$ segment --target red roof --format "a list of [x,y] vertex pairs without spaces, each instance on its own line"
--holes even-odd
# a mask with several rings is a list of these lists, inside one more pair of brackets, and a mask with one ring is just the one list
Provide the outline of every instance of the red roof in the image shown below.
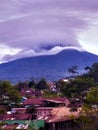
[[33,99],[28,99],[23,102],[24,105],[42,105],[43,101],[43,99],[41,98],[34,99],[32,98]]
[[48,101],[53,102],[54,101],[60,103],[65,103],[68,107],[69,103],[69,100],[65,97],[63,98],[36,98],[28,99],[24,101],[24,105],[40,105],[41,106],[42,105],[44,101]]

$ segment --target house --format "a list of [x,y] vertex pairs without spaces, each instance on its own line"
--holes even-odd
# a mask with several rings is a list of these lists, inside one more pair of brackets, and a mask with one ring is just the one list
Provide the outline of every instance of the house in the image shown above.
[[0,114],[0,120],[4,121],[7,120],[29,120],[33,117],[32,116],[31,114],[19,114],[15,113],[17,114]]
[[66,108],[69,104],[69,100],[65,97],[61,98],[47,98],[44,100],[48,103],[46,104],[50,104],[51,107],[53,105],[57,107],[58,105],[58,107],[61,106],[66,106]]
[[43,119],[44,121],[44,117],[45,117],[50,115],[52,110],[53,110],[53,107],[40,107],[36,108],[36,113],[38,121],[39,119]]
[[28,99],[23,102],[23,103],[25,107],[26,108],[30,106],[34,106],[36,111],[36,115],[37,119],[44,119],[42,120],[46,119],[43,117],[50,116],[52,110],[55,108],[67,107],[69,105],[69,101],[66,97],[64,98],[37,98],[33,99],[35,98],[31,99]]
[[34,91],[32,89],[28,88],[23,88],[25,89],[22,89],[20,93],[21,93],[21,96],[28,98],[32,98],[30,97],[34,96]]
[[25,100],[23,103],[26,108],[33,105],[33,106],[38,107],[43,106],[44,102],[43,104],[44,99],[40,98],[32,98]]
[[69,82],[69,79],[67,78],[63,78],[61,79],[60,80],[60,81],[67,82]]
[[66,107],[60,107],[56,108],[52,108],[54,109],[52,110],[50,116],[48,116],[44,117],[45,123],[46,121],[46,126],[47,130],[73,130],[74,127],[74,130],[80,130],[80,126],[79,125],[76,121],[76,119],[78,119],[81,109],[82,108],[78,108],[78,110],[74,112],[70,111],[70,108]]
[[26,113],[26,108],[11,108],[11,113],[24,114]]
[[67,107],[69,104],[69,100],[65,97],[63,98],[32,98],[28,99],[23,102],[24,106],[27,107],[32,106],[32,105],[36,107],[52,107],[65,106]]

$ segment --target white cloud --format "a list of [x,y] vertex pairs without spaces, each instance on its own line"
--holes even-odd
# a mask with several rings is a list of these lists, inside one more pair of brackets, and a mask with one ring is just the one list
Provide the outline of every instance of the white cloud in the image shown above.
[[[75,47],[82,48],[81,46],[83,46],[83,48],[92,52],[97,53],[96,47],[97,48],[98,47],[97,38],[97,33],[98,27],[97,29],[98,21],[98,1],[96,0],[89,0],[91,1],[85,0],[55,0],[57,1],[49,0],[0,0],[0,46],[4,46],[5,50],[6,51],[2,51],[0,47],[1,53],[0,59],[4,56],[4,59],[13,59],[22,57],[35,55],[39,54],[44,53],[43,49],[45,50],[46,48],[47,53],[52,53],[51,51],[47,51],[47,49],[51,49],[57,46],[63,46],[61,47],[71,46]],[[93,48],[92,46],[93,43]]]
[[15,48],[9,48],[9,47],[2,44],[0,44],[0,59],[2,59],[4,55],[15,55],[16,54],[20,51],[22,50]]
[[58,53],[63,50],[68,49],[75,49],[79,51],[83,51],[82,47],[81,49],[77,47],[69,46],[71,47],[65,47],[57,46],[49,50],[42,49],[40,52],[35,52],[34,50],[30,49],[27,50],[17,51],[17,54],[16,52],[15,54],[16,50],[13,51],[15,52],[11,54],[9,53],[10,54],[5,54],[4,58],[3,56],[1,60],[3,63],[5,62],[14,60],[19,59],[25,57],[31,57],[32,55],[32,57],[36,56],[49,55],[53,55]]
[[98,21],[95,21],[94,24],[94,26],[92,26],[87,30],[84,31],[86,32],[80,33],[78,37],[79,37],[79,41],[82,46],[88,51],[98,55],[98,37],[97,39],[98,35]]

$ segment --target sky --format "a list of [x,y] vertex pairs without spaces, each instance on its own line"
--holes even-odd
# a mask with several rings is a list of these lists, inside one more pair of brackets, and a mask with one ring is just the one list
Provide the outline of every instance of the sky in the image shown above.
[[98,0],[0,0],[0,63],[11,61],[19,58],[33,56],[49,54],[55,54],[64,49],[69,48],[73,48],[81,50],[85,50],[98,55],[98,4]]

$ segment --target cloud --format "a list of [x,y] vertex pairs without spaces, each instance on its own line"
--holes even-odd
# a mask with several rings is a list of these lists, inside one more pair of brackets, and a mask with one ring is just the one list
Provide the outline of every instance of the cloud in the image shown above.
[[67,47],[56,46],[56,47],[51,48],[53,49],[47,50],[43,49],[39,52],[35,52],[35,51],[31,49],[19,51],[18,53],[11,55],[13,54],[8,54],[3,57],[2,58],[1,60],[3,63],[8,61],[12,61],[18,59],[19,59],[26,57],[24,58],[29,57],[33,56],[31,57],[46,55],[54,55],[58,53],[63,50],[68,49],[75,49],[79,51],[83,51],[83,49],[79,49],[81,48],[71,46]]
[[[90,30],[88,29],[95,24],[95,20],[96,18],[96,23],[98,23],[97,19],[98,15],[98,1],[96,0],[66,0],[54,0],[56,1],[50,0],[35,0],[37,1],[31,0],[0,0],[0,43],[12,49],[19,49],[22,51],[21,52],[17,51],[17,58],[23,56],[24,57],[29,54],[30,55],[37,53],[42,53],[42,50],[50,50],[55,47],[57,46],[66,47],[70,46],[82,48],[82,46],[85,47],[79,40],[83,41],[84,40],[82,36],[86,30]],[[12,54],[15,58],[16,54],[4,53],[5,57],[3,58],[6,59],[13,59]],[[21,53],[23,50],[26,53]]]
[[[7,46],[3,45],[3,43],[1,43],[0,46],[0,59],[3,59],[4,56],[5,58],[5,55],[14,55],[20,52],[21,50],[22,49],[11,48]],[[0,61],[1,64],[1,60]]]

